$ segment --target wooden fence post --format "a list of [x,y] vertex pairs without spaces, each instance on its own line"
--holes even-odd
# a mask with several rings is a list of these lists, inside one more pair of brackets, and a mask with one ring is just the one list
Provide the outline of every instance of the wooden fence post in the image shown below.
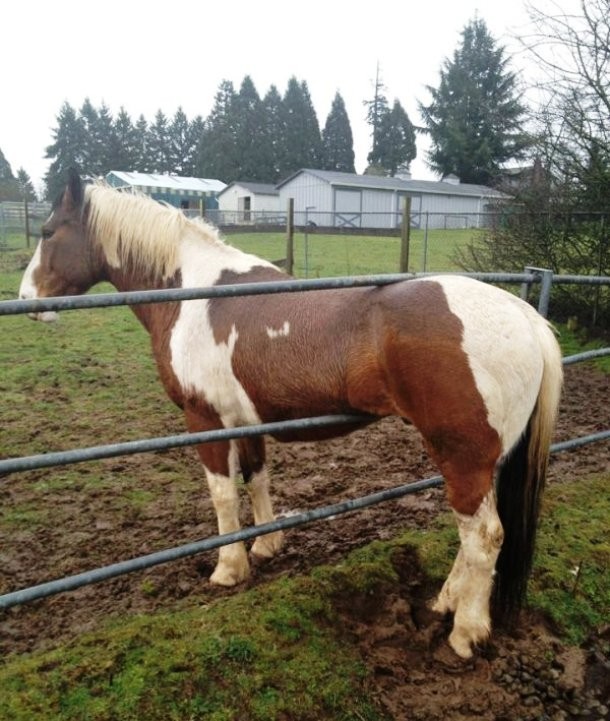
[[29,214],[28,201],[27,196],[24,196],[24,205],[25,225],[26,245],[27,249],[30,249],[30,233]]
[[409,256],[410,234],[411,197],[406,196],[403,211],[401,229],[401,240],[400,263],[399,272],[404,273],[408,273]]
[[291,275],[293,274],[294,258],[294,198],[289,198],[287,208],[287,221],[286,230],[287,234],[286,243],[286,272]]

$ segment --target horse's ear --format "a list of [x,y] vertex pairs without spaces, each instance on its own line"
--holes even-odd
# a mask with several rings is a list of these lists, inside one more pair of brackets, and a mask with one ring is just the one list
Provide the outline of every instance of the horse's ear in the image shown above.
[[65,210],[69,212],[79,209],[83,202],[84,195],[82,182],[79,173],[75,168],[71,167],[68,172],[67,184],[62,197],[62,205]]

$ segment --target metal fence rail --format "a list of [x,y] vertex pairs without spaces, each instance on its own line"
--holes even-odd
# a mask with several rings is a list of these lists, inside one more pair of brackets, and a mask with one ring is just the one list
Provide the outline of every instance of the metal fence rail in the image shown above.
[[[225,285],[203,288],[188,288],[122,292],[25,300],[0,301],[0,316],[7,315],[106,307],[175,301],[283,293],[370,286],[383,286],[406,280],[442,275],[455,275],[455,273],[404,273],[280,281]],[[531,285],[542,283],[546,273],[551,275],[551,284],[610,285],[610,276],[556,276],[550,271],[536,269],[522,273],[460,273],[460,275],[492,283],[506,283]]]
[[[243,529],[234,533],[213,537],[139,557],[0,596],[0,608],[6,608],[99,582],[239,541],[244,541],[275,531],[294,527],[401,497],[424,489],[442,486],[443,478],[436,476],[374,494],[278,519],[270,523]],[[209,288],[135,292],[20,301],[0,301],[0,315],[156,302],[245,295],[379,285],[384,285],[428,274],[399,274],[395,275],[372,276],[220,286]],[[287,430],[371,422],[376,419],[370,415],[350,415],[319,417],[149,439],[4,460],[0,462],[0,476],[14,472],[176,447],[263,434],[277,434]],[[560,280],[548,271],[529,268],[524,274],[468,274],[490,282],[521,283],[527,288],[533,283],[540,282],[548,291],[541,294],[541,305],[548,307],[548,295],[553,282]],[[555,444],[551,448],[552,454],[592,443],[610,439],[610,429],[601,432]],[[610,355],[610,347],[577,354],[563,359],[565,365]],[[568,281],[564,275],[563,282],[595,284],[610,284],[610,278],[597,276],[571,277]]]

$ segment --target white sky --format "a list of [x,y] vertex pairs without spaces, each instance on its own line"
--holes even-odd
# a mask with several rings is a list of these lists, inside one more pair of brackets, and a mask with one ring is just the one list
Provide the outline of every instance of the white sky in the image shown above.
[[[514,38],[525,31],[528,19],[523,0],[377,0],[367,3],[311,0],[302,4],[283,0],[218,1],[182,0],[161,3],[157,0],[35,0],[28,2],[6,2],[2,9],[0,147],[15,173],[23,166],[37,187],[49,164],[43,157],[63,101],[78,109],[87,96],[96,108],[104,101],[115,116],[122,104],[134,120],[142,113],[150,123],[159,108],[170,118],[181,105],[189,119],[209,115],[219,83],[225,78],[234,82],[237,90],[245,74],[250,74],[262,98],[272,83],[283,93],[290,75],[307,81],[321,128],[324,124],[337,89],[345,100],[354,136],[357,172],[363,172],[370,147],[370,130],[365,121],[364,99],[371,99],[377,60],[390,104],[397,97],[415,124],[421,123],[416,101],[430,101],[425,85],[437,86],[442,60],[453,55],[464,27],[476,14],[485,20],[494,38],[514,54],[512,69],[530,72]],[[420,139],[412,169],[414,179],[433,178],[425,163],[425,141]],[[574,7],[576,0],[532,0],[535,6]]]

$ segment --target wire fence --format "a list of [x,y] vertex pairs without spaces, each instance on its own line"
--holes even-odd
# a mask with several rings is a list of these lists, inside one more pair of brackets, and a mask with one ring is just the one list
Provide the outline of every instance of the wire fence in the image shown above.
[[[0,608],[7,608],[196,554],[238,541],[244,541],[279,530],[291,528],[363,508],[443,484],[442,478],[437,476],[356,499],[346,501],[285,518],[279,518],[270,523],[246,528],[234,533],[217,536],[107,566],[6,594],[0,596]],[[173,300],[251,295],[273,292],[292,292],[313,291],[331,287],[351,287],[389,284],[415,276],[398,275],[358,278],[336,278],[313,281],[290,281],[279,283],[243,284],[194,289],[171,289],[167,291],[144,291],[21,301],[0,301],[0,315],[145,303]],[[0,461],[0,478],[14,472],[169,448],[290,430],[325,426],[371,420],[371,416],[344,415],[320,417],[143,440]],[[555,277],[549,270],[529,269],[524,274],[482,274],[488,282],[521,283],[521,295],[525,297],[530,286],[539,282],[543,289],[540,295],[548,307],[548,297],[554,283],[578,283],[610,285],[610,277]],[[551,450],[555,453],[610,439],[610,429],[554,445]],[[584,352],[564,359],[564,365],[609,355],[610,348]]]
[[[333,275],[351,275],[373,272],[391,272],[411,270],[415,272],[460,270],[465,267],[481,267],[463,262],[472,248],[476,249],[493,236],[500,249],[506,245],[506,253],[513,254],[513,245],[525,237],[537,237],[543,227],[553,238],[568,242],[571,237],[587,238],[586,251],[577,272],[599,274],[607,273],[610,260],[609,224],[605,214],[584,212],[552,213],[527,213],[513,206],[500,206],[481,212],[448,211],[444,210],[420,212],[414,204],[409,215],[409,244],[407,264],[401,264],[401,243],[397,241],[405,234],[405,220],[402,212],[342,211],[307,209],[294,211],[291,216],[287,210],[254,210],[184,209],[186,216],[199,218],[202,214],[236,245],[281,265],[287,262],[286,234],[295,233],[295,261],[292,269],[295,275],[303,277],[320,277],[328,274],[328,263]],[[51,208],[49,203],[0,202],[0,251],[31,249],[39,236],[41,227]],[[508,266],[502,261],[495,265]]]

